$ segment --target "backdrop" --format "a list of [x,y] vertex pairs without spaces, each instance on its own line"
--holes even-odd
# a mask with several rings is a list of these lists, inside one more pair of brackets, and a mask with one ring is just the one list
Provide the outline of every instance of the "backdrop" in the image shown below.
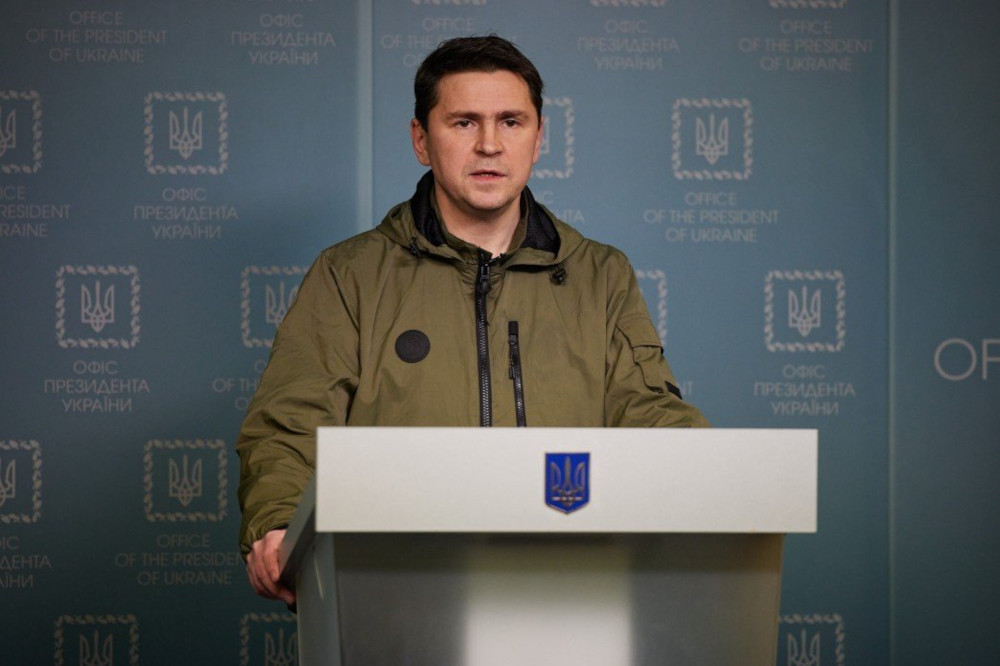
[[779,664],[981,663],[995,653],[997,534],[996,445],[1000,342],[996,175],[997,50],[988,31],[999,13],[985,2],[934,3],[838,0],[179,0],[3,0],[0,106],[0,237],[3,325],[0,443],[0,653],[5,664],[289,664],[294,616],[250,593],[237,552],[236,433],[280,322],[304,270],[322,248],[373,226],[390,206],[409,197],[421,172],[408,144],[413,74],[422,57],[448,36],[494,32],[517,41],[546,79],[544,151],[530,184],[537,198],[589,237],[614,244],[629,254],[684,394],[718,426],[820,429],[819,534],[787,539]]

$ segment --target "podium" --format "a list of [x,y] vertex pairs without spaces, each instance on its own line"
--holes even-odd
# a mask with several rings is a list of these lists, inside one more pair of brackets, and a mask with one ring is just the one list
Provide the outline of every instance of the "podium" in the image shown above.
[[470,666],[562,664],[605,666],[728,664],[773,666],[776,659],[783,534],[816,532],[817,438],[816,430],[469,428],[351,428],[320,428],[317,439],[317,469],[282,543],[283,579],[297,590],[299,664],[306,666],[369,666],[415,664]]

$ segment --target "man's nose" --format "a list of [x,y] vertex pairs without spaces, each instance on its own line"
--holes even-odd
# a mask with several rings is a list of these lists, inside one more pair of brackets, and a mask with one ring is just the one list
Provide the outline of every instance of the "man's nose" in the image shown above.
[[496,127],[489,123],[485,123],[481,128],[479,134],[476,148],[478,152],[487,155],[493,155],[501,153],[502,149]]

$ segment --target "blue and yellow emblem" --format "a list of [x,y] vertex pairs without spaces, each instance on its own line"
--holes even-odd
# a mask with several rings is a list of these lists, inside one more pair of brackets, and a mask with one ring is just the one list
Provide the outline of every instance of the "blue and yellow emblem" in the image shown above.
[[582,508],[589,502],[590,486],[589,479],[590,453],[545,453],[545,502],[550,507],[567,514]]

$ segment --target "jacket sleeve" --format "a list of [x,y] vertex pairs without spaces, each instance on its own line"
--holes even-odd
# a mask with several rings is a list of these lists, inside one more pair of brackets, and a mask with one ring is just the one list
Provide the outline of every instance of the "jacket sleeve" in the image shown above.
[[342,281],[325,253],[313,265],[303,280],[294,302],[276,333],[269,361],[262,375],[242,426],[236,446],[240,459],[240,483],[238,493],[242,515],[240,545],[244,558],[253,543],[269,531],[288,524],[315,467],[315,431],[318,426],[344,424],[358,381],[358,329],[349,298],[345,297]]
[[632,267],[624,256],[619,254],[616,261],[612,262],[608,275],[608,306],[605,403],[605,426],[626,427],[708,427],[708,422],[698,409],[682,399],[671,369],[664,355],[662,342],[652,322]]

